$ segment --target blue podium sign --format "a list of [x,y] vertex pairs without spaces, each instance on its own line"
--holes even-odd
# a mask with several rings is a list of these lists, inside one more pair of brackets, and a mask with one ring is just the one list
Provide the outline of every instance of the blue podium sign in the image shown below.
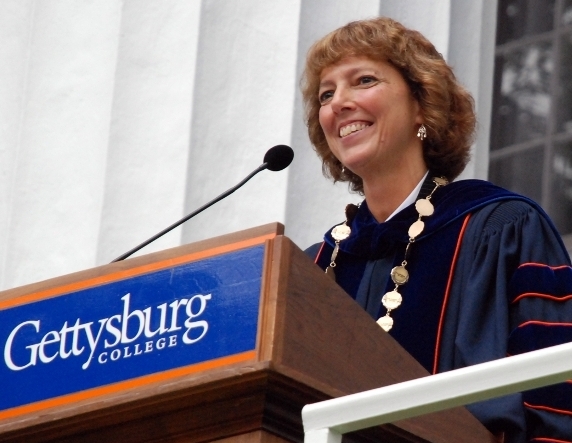
[[3,354],[0,366],[0,419],[109,392],[109,385],[118,390],[233,362],[255,359],[255,353],[264,250],[264,244],[196,261],[182,262],[176,265],[160,264],[150,271],[147,267],[117,274],[117,280],[99,284],[97,280],[69,293],[64,286],[59,295],[21,305],[4,307],[0,312],[0,343]]

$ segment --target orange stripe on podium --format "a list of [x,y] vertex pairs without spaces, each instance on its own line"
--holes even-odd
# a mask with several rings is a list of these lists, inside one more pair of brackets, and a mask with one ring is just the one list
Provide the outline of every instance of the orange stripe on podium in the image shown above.
[[58,397],[21,406],[2,411],[0,411],[0,420],[11,418],[21,415],[36,412],[44,409],[62,406],[100,396],[116,393],[130,389],[144,386],[152,383],[164,381],[177,377],[194,374],[200,372],[221,367],[232,364],[244,362],[255,359],[256,355],[255,350],[245,352],[204,362],[189,366],[174,369],[112,384]]
[[265,235],[189,254],[129,269],[120,271],[89,279],[21,296],[10,300],[0,301],[0,309],[4,309],[28,303],[57,295],[61,295],[84,289],[101,285],[128,278],[179,265],[246,248],[264,243],[268,239],[276,238],[275,233]]

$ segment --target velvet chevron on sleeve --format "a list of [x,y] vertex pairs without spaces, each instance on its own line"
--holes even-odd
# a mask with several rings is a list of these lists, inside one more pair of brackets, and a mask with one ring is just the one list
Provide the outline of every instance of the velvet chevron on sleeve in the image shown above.
[[[569,258],[553,225],[544,213],[531,202],[520,200],[507,200],[486,206],[474,214],[464,238],[447,315],[446,327],[441,345],[440,371],[458,368],[545,347],[551,334],[545,334],[542,340],[533,337],[520,327],[531,321],[572,320],[572,310],[548,298],[521,296],[539,291],[547,292],[545,296],[564,296],[566,281],[572,282],[569,278]],[[467,406],[469,410],[495,434],[504,433],[506,442],[517,443],[530,441],[537,436],[572,442],[571,416],[544,410],[540,411],[529,408],[526,400],[532,393],[522,393]],[[552,266],[563,270],[558,280],[546,273],[543,287],[531,285],[535,276],[528,272],[532,266],[526,263],[535,263],[533,271],[550,270]],[[549,404],[552,395],[537,389],[534,394],[543,397],[542,405]],[[561,400],[566,397],[566,386],[560,385],[553,392],[559,393]],[[560,342],[572,341],[572,337],[560,336]]]
[[[572,268],[565,266],[553,267],[538,263],[525,263],[520,266],[514,274],[509,285],[508,297],[511,316],[511,330],[508,340],[507,354],[514,355],[564,343],[572,342]],[[562,441],[572,441],[572,381],[522,393],[526,413],[535,424],[529,431],[529,437],[532,441],[544,438],[556,438]]]

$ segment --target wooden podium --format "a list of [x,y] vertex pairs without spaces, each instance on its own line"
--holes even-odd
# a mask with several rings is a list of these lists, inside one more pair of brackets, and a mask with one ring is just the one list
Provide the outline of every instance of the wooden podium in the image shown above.
[[[16,386],[8,393],[1,387],[5,401],[0,412],[0,442],[269,442],[302,442],[301,408],[306,404],[428,375],[426,371],[385,332],[283,234],[283,226],[272,224],[119,262],[0,293],[0,318],[17,318],[1,337],[4,355],[1,385]],[[97,304],[98,291],[106,291],[110,284],[130,284],[130,279],[175,275],[182,263],[196,273],[182,279],[210,289],[226,278],[208,274],[208,268],[238,251],[261,250],[260,294],[254,293],[256,314],[252,344],[234,352],[232,339],[246,333],[240,315],[224,320],[232,332],[221,340],[228,341],[228,353],[205,341],[222,329],[215,318],[201,322],[201,313],[212,309],[215,316],[226,317],[224,299],[220,308],[210,308],[218,293],[175,299],[165,288],[155,291],[161,299],[154,305],[135,305],[137,283],[114,297],[122,295],[123,316],[104,314],[87,321],[89,313],[72,314],[70,309],[90,309]],[[465,409],[459,408],[346,435],[343,441],[370,442],[494,442],[492,435]],[[238,255],[238,266],[232,264],[224,275],[232,277],[229,292],[243,287],[237,282],[254,266]],[[184,336],[184,331],[172,316],[175,311],[184,312],[184,302],[191,307],[195,329]],[[160,365],[177,353],[192,362],[146,370],[144,357]],[[43,326],[53,317],[66,314],[69,306],[70,312],[62,328],[48,331]],[[154,335],[152,345],[135,344],[135,336]],[[54,315],[41,316],[43,304],[54,304]],[[178,337],[157,339],[168,331],[177,331]],[[40,308],[27,316],[19,312],[36,305]],[[128,330],[128,320],[139,328],[137,334]],[[161,314],[160,323],[151,324],[151,316]],[[66,375],[64,364],[80,372]],[[93,330],[90,345],[81,339]],[[76,292],[82,291],[80,303],[73,302]],[[106,382],[94,381],[96,371]],[[124,363],[134,369],[119,371]],[[242,307],[240,298],[232,313]],[[203,340],[204,351],[195,351]],[[113,303],[101,301],[102,308]],[[90,360],[85,358],[91,346]]]

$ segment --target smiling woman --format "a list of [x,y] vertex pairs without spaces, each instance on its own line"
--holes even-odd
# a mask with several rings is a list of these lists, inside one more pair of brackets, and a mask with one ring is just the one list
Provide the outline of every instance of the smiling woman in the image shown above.
[[[356,58],[381,63],[397,71],[409,88],[409,92],[420,106],[427,135],[423,151],[425,162],[433,172],[453,179],[460,174],[468,161],[475,123],[472,97],[457,81],[451,69],[429,41],[416,31],[407,29],[399,23],[387,18],[351,23],[326,36],[314,44],[308,53],[303,82],[303,94],[306,107],[306,116],[310,139],[324,163],[324,172],[336,181],[349,181],[353,190],[363,191],[361,177],[347,170],[342,175],[342,165],[330,150],[319,120],[322,97],[334,94],[331,88],[323,88],[324,76],[344,59]],[[374,80],[365,78],[361,82]]]
[[[366,197],[359,207],[347,205],[346,220],[326,233],[323,242],[308,249],[318,265],[431,373],[442,372],[572,340],[572,283],[569,272],[555,271],[570,267],[570,259],[552,222],[535,202],[481,180],[467,180],[451,183],[467,165],[475,124],[473,101],[442,57],[425,37],[386,17],[346,24],[315,43],[308,53],[303,85],[309,138],[322,161],[324,174],[336,181],[348,181],[351,189]],[[572,441],[572,383],[544,390],[538,390],[469,406],[470,410],[503,442],[548,441]]]
[[[365,193],[376,186],[381,181],[400,179],[416,185],[426,172],[427,168],[423,159],[422,142],[416,135],[420,127],[424,123],[418,102],[413,97],[404,79],[395,68],[387,62],[375,61],[365,57],[348,57],[322,71],[319,93],[319,121],[331,153],[346,168],[362,180]],[[380,208],[370,206],[370,210],[378,221],[384,221],[405,196],[405,188],[401,186],[402,192],[391,193]]]

